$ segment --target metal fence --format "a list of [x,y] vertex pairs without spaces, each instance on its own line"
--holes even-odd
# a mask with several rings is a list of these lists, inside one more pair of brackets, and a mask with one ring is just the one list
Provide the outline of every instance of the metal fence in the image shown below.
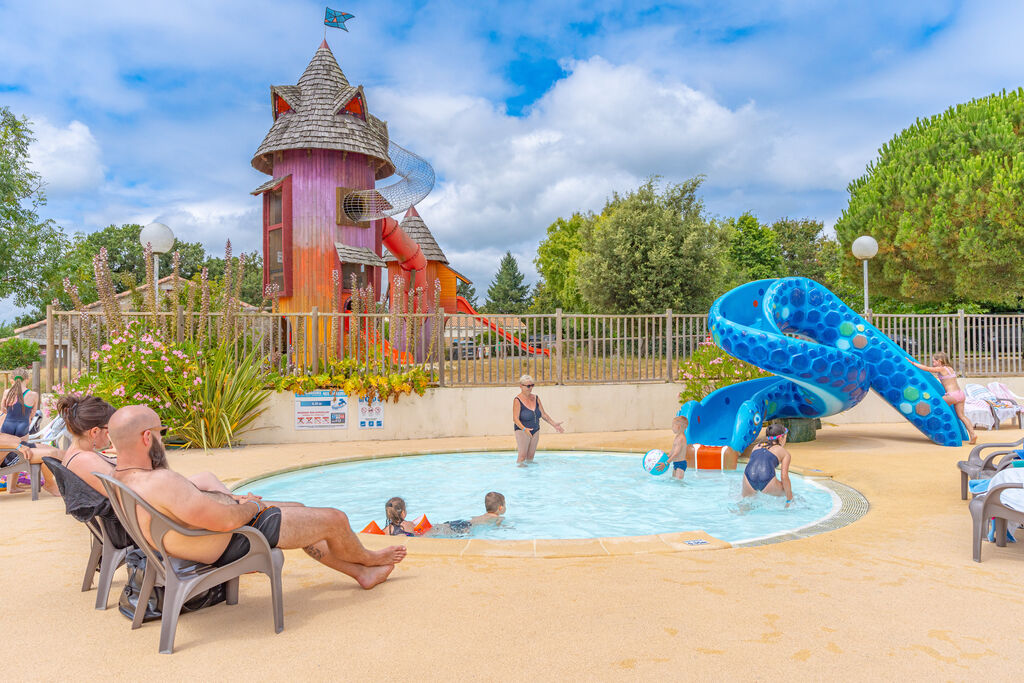
[[[268,368],[283,374],[301,375],[324,371],[340,358],[361,367],[390,373],[421,366],[442,386],[514,385],[521,375],[530,374],[538,383],[563,384],[656,382],[674,381],[678,363],[689,357],[708,336],[706,314],[601,315],[597,314],[464,315],[460,314],[347,314],[239,312],[225,320],[224,312],[201,314],[178,309],[175,313],[122,313],[124,320],[136,320],[170,340],[197,340],[208,338],[233,344],[237,354],[255,353]],[[946,351],[960,374],[975,376],[1024,375],[1024,315],[968,315],[960,314],[915,315],[875,314],[868,319],[916,359],[928,362],[933,352]],[[49,386],[100,368],[98,357],[110,334],[101,315],[53,311],[48,315],[46,379]]]

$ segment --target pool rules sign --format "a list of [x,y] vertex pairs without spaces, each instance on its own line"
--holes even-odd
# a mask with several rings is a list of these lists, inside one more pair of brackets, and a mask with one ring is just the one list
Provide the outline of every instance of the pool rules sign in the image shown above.
[[294,396],[295,429],[299,430],[314,429],[342,429],[347,428],[348,418],[348,398],[344,392],[328,390],[318,390]]
[[359,417],[359,427],[362,429],[379,429],[383,428],[383,405],[381,401],[377,400],[370,401],[365,398],[360,398],[358,403]]

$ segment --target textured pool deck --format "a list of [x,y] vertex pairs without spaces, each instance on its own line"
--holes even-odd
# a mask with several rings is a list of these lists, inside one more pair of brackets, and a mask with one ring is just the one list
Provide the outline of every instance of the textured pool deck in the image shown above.
[[[1020,626],[1024,547],[984,545],[982,564],[971,562],[969,513],[960,498],[956,462],[970,450],[935,447],[906,425],[858,425],[824,428],[815,443],[792,445],[795,466],[828,474],[866,497],[866,515],[840,528],[804,537],[805,529],[786,542],[694,552],[684,535],[578,542],[603,547],[602,553],[569,552],[557,541],[525,541],[514,558],[504,543],[469,540],[456,553],[420,538],[387,583],[368,593],[297,551],[287,551],[284,573],[285,631],[273,634],[266,577],[243,576],[240,603],[181,617],[174,656],[157,655],[158,625],[153,622],[136,631],[115,610],[94,611],[95,592],[79,592],[88,546],[85,528],[64,515],[59,499],[0,494],[5,533],[0,539],[0,616],[9,657],[4,667],[6,680],[121,680],[151,674],[167,680],[255,677],[278,680],[343,680],[397,677],[414,680],[487,679],[604,679],[739,680],[1016,679],[1024,636]],[[172,466],[185,473],[211,469],[230,483],[275,470],[358,455],[511,448],[511,437],[238,448],[234,451],[173,453]],[[634,450],[669,446],[669,431],[542,436],[542,448]],[[980,434],[983,442],[1021,438],[1018,429]],[[123,586],[123,571],[115,577],[114,594]]]

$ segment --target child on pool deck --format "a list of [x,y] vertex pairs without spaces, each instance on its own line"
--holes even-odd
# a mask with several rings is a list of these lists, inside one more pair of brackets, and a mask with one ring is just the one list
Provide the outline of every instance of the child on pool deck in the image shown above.
[[669,463],[673,469],[672,477],[677,479],[682,480],[689,463],[688,462],[689,456],[692,449],[689,448],[686,440],[685,431],[688,425],[688,421],[686,417],[682,416],[676,416],[672,422],[672,429],[675,435],[671,449],[669,453]]
[[435,533],[439,535],[459,535],[468,533],[476,525],[498,525],[503,521],[503,516],[506,512],[506,502],[503,494],[492,491],[485,494],[485,513],[474,517],[468,520],[452,520],[439,525]]

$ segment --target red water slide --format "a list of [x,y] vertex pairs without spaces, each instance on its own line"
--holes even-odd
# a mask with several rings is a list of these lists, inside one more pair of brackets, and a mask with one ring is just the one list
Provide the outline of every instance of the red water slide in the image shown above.
[[382,243],[398,261],[402,270],[413,272],[413,280],[411,284],[426,287],[425,271],[427,262],[419,245],[403,231],[398,222],[390,216],[383,219],[382,234]]
[[476,312],[465,298],[457,295],[456,300],[457,312],[470,315],[482,322],[498,334],[503,338],[511,342],[519,348],[530,354],[539,354],[550,356],[550,349],[537,348],[530,346],[491,321],[487,318],[482,316]]

